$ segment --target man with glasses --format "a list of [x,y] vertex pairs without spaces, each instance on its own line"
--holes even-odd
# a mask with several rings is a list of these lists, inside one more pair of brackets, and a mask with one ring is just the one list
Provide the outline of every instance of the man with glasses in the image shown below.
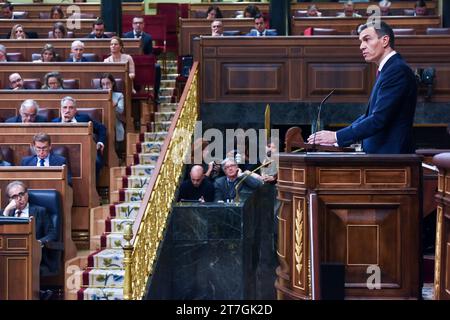
[[[32,166],[43,167],[68,165],[65,157],[55,154],[51,152],[51,138],[48,134],[44,133],[38,133],[33,137],[33,141],[31,145],[32,149],[35,151],[35,155],[24,157],[21,162],[21,166]],[[68,169],[68,184],[72,186],[72,177],[71,172],[69,166]]]
[[223,25],[222,21],[218,20],[214,20],[211,24],[211,36],[223,36]]
[[239,182],[244,179],[242,183],[238,192],[241,192],[241,189],[247,189],[247,191],[252,191],[262,185],[262,182],[250,176],[250,172],[245,171],[244,174],[239,168],[235,160],[230,158],[226,158],[222,163],[222,168],[225,174],[226,175],[215,180],[214,186],[215,192],[214,201],[233,202],[236,196],[236,187]]
[[35,101],[31,99],[26,99],[21,105],[19,111],[19,115],[9,118],[4,122],[9,123],[22,123],[47,122],[47,119],[39,115],[38,116],[39,107],[38,103]]
[[41,244],[43,246],[50,241],[56,241],[57,239],[56,231],[45,208],[40,206],[29,203],[28,199],[29,199],[26,185],[20,181],[13,181],[6,186],[6,193],[9,198],[9,203],[1,213],[2,215],[14,217],[25,218],[34,217],[35,221],[36,238]]
[[18,90],[25,89],[23,80],[20,74],[18,73],[14,73],[9,76],[10,88],[10,89],[14,90]]

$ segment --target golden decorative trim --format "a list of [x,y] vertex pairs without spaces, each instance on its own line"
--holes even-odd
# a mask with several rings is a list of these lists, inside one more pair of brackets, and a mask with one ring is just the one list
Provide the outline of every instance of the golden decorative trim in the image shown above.
[[440,273],[441,269],[441,256],[442,234],[443,212],[443,207],[439,205],[437,208],[437,218],[436,233],[435,256],[435,262],[434,285],[434,299],[437,300],[440,298],[440,285],[441,277]]
[[[28,243],[28,239],[27,237],[23,237],[21,238],[7,238],[6,245],[6,250],[27,250],[29,246]],[[14,241],[12,240],[24,242],[25,247],[11,247],[10,245],[10,241]]]
[[128,270],[125,274],[124,283],[124,299],[141,300],[146,294],[147,282],[153,271],[155,260],[160,243],[163,239],[163,234],[166,227],[168,217],[171,211],[179,179],[182,173],[183,167],[182,159],[184,159],[190,149],[191,141],[198,115],[198,70],[195,63],[188,81],[192,85],[186,88],[187,94],[178,116],[172,137],[169,141],[165,141],[168,145],[165,153],[160,155],[163,159],[159,159],[161,165],[150,195],[148,203],[142,203],[145,209],[132,245],[132,251],[130,260],[126,261]]
[[293,244],[294,248],[293,253],[293,262],[294,266],[293,271],[294,273],[292,279],[293,287],[298,289],[305,290],[305,284],[303,281],[303,276],[305,271],[304,266],[304,240],[305,230],[304,217],[305,207],[304,209],[305,200],[304,198],[294,197],[293,216],[292,227],[293,225]]
[[[404,185],[406,186],[408,184],[409,168],[405,169],[365,169],[364,172],[364,184],[371,185]],[[395,172],[399,173],[403,173],[404,177],[404,181],[402,182],[390,182],[386,181],[382,182],[367,182],[367,174],[371,172],[390,172],[394,173]]]
[[444,175],[440,174],[438,176],[438,192],[443,192],[444,190]]
[[286,256],[286,235],[287,237],[286,228],[286,220],[281,217],[281,212],[282,214],[283,210],[285,204],[282,200],[280,208],[278,211],[277,218],[279,221],[279,222],[278,226],[282,228],[284,230],[283,231],[278,233],[281,235],[282,234],[284,235],[281,240],[279,237],[278,241],[283,241],[283,249],[281,253],[278,246],[277,249],[277,255],[283,258],[287,257]]
[[[339,169],[324,169],[318,168],[318,174],[319,184],[322,185],[340,185],[344,186],[353,185],[361,185],[362,183],[362,173],[361,169],[345,169],[347,168]],[[322,180],[323,174],[324,176],[323,172],[333,172],[337,173],[342,176],[348,175],[351,172],[358,173],[359,175],[359,182],[334,182],[330,183],[324,182]]]

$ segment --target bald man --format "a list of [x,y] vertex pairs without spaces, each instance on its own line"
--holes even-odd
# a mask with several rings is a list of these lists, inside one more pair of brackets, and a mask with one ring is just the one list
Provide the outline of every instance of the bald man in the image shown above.
[[203,169],[201,165],[196,165],[191,168],[190,174],[190,179],[183,182],[180,187],[179,192],[178,201],[189,200],[204,202],[214,202],[214,187],[205,177]]

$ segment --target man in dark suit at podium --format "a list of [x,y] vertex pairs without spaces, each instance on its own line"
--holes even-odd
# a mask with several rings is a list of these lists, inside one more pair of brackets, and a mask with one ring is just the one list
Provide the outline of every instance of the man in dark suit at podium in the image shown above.
[[367,62],[374,62],[378,66],[377,73],[377,78],[370,97],[366,113],[354,121],[351,125],[336,132],[328,131],[320,131],[308,137],[308,143],[328,145],[336,144],[340,147],[345,147],[362,140],[363,151],[370,154],[399,154],[414,153],[413,135],[412,131],[417,99],[417,87],[414,73],[402,58],[394,49],[394,33],[389,25],[381,20],[379,28],[375,28],[373,24],[366,24],[359,27],[359,38],[361,42],[360,48],[364,57]]
[[[33,142],[32,147],[36,154],[31,156],[24,157],[21,161],[21,166],[32,166],[43,167],[68,165],[65,157],[55,154],[51,152],[51,139],[49,135],[45,133],[37,133],[33,138]],[[71,173],[70,168],[67,168],[68,176],[68,184],[72,187],[72,177]]]

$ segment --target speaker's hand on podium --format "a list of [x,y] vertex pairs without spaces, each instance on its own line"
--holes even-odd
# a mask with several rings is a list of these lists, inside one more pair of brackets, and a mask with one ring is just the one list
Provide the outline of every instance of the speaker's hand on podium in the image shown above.
[[310,135],[307,140],[308,144],[328,145],[334,145],[337,141],[336,137],[336,133],[334,131],[330,131],[322,130]]

